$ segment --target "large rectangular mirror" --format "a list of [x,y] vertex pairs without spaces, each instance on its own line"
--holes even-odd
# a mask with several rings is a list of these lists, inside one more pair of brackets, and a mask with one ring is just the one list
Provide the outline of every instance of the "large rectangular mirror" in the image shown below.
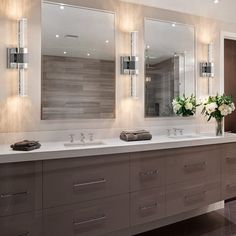
[[172,100],[177,96],[185,94],[187,96],[195,93],[195,31],[193,26],[185,25],[172,22],[167,22],[150,19],[145,19],[145,42],[146,46],[145,53],[145,117],[166,117],[175,116],[172,107]]
[[49,120],[78,119],[90,119],[115,118],[115,33],[115,16],[113,13],[90,9],[83,8],[45,1],[42,4],[42,98],[42,120]]

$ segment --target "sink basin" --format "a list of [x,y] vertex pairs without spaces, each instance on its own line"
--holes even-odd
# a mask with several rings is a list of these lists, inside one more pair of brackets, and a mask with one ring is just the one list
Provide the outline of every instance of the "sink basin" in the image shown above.
[[209,137],[211,136],[207,136],[194,134],[191,135],[191,134],[187,135],[184,135],[170,136],[167,138],[174,139],[202,139],[211,138],[215,138],[215,136]]
[[65,143],[64,146],[67,147],[79,147],[90,146],[105,145],[105,143],[103,141],[99,140],[95,141],[81,142],[79,142]]

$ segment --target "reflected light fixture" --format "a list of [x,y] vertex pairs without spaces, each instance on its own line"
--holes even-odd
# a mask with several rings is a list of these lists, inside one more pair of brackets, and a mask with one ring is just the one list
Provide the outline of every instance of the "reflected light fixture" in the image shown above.
[[207,45],[208,49],[208,61],[202,62],[200,64],[200,76],[202,77],[206,77],[208,80],[208,94],[211,94],[211,81],[213,77],[214,79],[214,70],[213,47],[213,43],[211,43]]
[[61,4],[60,7],[61,10],[64,10],[65,7],[63,7],[65,6]]
[[27,24],[27,19],[25,18],[21,18],[23,19],[18,20],[18,28],[17,33],[18,43],[17,47],[13,48],[7,48],[7,68],[12,69],[18,69],[18,74],[19,78],[18,83],[18,92],[21,97],[27,96],[26,90],[26,86],[25,71],[28,67],[28,50],[26,47]]
[[138,37],[138,32],[136,31],[132,32],[131,33],[131,52],[130,56],[127,56],[121,57],[121,74],[126,75],[130,75],[130,96],[134,98],[137,98],[137,79],[139,72],[138,67],[138,63],[139,59],[137,55]]

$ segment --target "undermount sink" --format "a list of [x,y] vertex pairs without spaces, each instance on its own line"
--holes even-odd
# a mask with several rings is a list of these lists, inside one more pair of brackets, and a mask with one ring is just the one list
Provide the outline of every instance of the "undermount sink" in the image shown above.
[[190,134],[188,135],[182,135],[170,136],[167,138],[174,139],[199,139],[204,138],[202,139],[207,138],[214,138],[214,136],[210,137],[210,136],[199,135],[195,134]]
[[105,143],[103,141],[99,140],[95,141],[81,142],[75,142],[65,143],[64,146],[67,147],[77,147],[90,146],[105,145]]

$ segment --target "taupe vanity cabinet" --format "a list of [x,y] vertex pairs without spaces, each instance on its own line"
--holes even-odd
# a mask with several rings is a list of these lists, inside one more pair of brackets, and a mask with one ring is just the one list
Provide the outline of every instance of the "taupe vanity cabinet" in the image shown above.
[[90,236],[111,235],[117,232],[134,229],[148,223],[207,206],[213,203],[236,196],[236,143],[226,144],[141,152],[90,157],[47,160],[46,161],[0,164],[0,236]]

